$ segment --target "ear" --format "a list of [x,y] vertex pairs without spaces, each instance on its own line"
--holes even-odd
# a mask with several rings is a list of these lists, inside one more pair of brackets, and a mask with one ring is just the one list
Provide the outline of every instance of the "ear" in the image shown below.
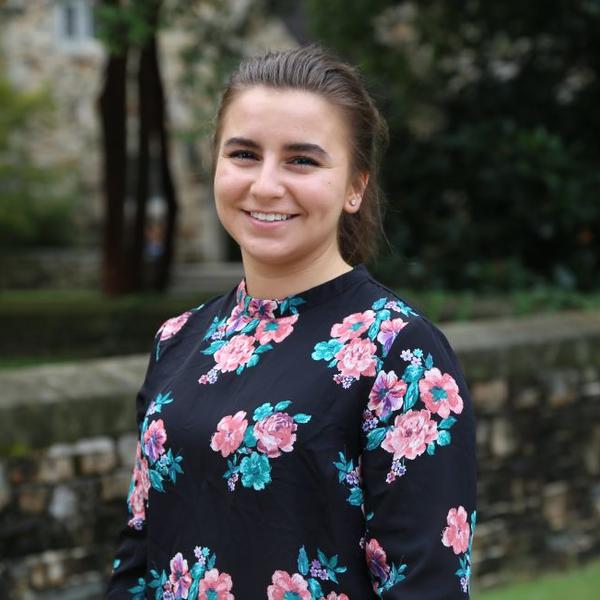
[[353,181],[349,186],[346,200],[344,206],[344,211],[351,214],[359,212],[363,196],[369,180],[369,172],[361,172],[356,174]]

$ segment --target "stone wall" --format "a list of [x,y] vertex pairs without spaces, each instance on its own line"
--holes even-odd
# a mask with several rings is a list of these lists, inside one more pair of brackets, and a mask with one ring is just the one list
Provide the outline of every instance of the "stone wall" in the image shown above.
[[[493,586],[525,573],[572,564],[600,554],[600,311],[448,325],[443,328],[461,359],[467,375],[478,420],[479,496],[479,521],[474,548],[475,587]],[[146,358],[137,356],[0,373],[0,588],[8,599],[100,599],[120,525],[124,517],[124,496],[128,485],[135,438],[132,433],[134,398],[144,373]]]

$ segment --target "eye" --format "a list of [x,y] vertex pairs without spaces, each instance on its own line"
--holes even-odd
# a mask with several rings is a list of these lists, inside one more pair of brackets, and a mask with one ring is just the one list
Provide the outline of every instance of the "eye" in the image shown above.
[[247,150],[237,150],[232,152],[227,155],[230,158],[235,158],[245,160],[251,160],[256,159],[256,155],[252,152]]
[[295,165],[302,166],[309,166],[318,167],[319,163],[313,159],[309,157],[305,156],[299,156],[291,159],[290,162]]

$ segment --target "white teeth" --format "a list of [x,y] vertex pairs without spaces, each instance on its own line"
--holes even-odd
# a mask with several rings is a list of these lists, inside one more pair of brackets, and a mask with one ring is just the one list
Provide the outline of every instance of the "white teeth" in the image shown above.
[[288,220],[292,216],[278,213],[270,213],[254,212],[250,212],[251,216],[259,220],[266,221],[281,221]]

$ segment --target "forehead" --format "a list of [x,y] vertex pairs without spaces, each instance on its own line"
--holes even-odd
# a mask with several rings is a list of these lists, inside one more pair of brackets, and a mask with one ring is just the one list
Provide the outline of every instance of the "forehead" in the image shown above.
[[261,86],[256,86],[245,90],[238,94],[226,110],[222,126],[222,139],[232,136],[241,136],[265,143],[272,141],[286,143],[292,141],[297,141],[317,143],[330,149],[341,146],[345,149],[348,139],[346,122],[341,110],[328,100],[315,93],[301,90],[283,89],[273,89]]

